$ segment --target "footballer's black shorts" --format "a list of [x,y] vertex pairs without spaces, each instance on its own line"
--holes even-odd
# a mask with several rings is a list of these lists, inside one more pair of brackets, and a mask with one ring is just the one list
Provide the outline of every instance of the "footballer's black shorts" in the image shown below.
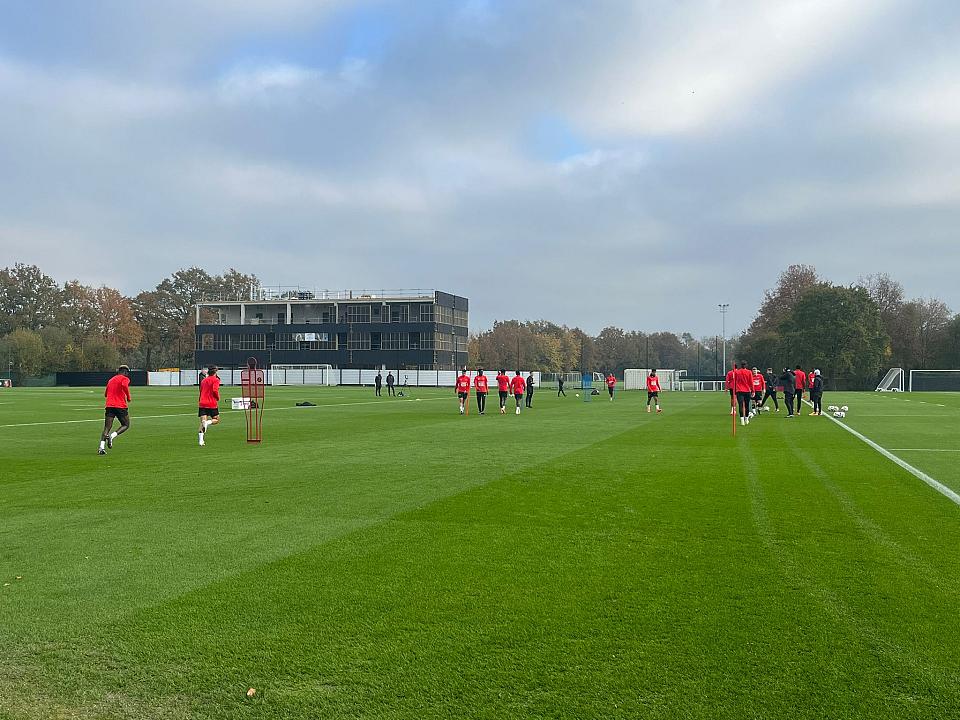
[[105,419],[115,418],[122,423],[128,422],[129,414],[128,408],[106,407],[105,410]]
[[[219,414],[219,408],[208,408],[200,407],[198,411],[198,417],[204,417],[202,416],[213,417],[217,417]],[[250,404],[253,406],[253,403]]]
[[753,398],[754,402],[759,403],[763,402],[762,401],[763,394],[762,393],[758,391],[753,394]]
[[467,392],[458,392],[457,394],[459,399],[464,400],[468,397],[469,393]]
[[656,391],[648,391],[648,401],[651,399],[658,398],[660,392]]

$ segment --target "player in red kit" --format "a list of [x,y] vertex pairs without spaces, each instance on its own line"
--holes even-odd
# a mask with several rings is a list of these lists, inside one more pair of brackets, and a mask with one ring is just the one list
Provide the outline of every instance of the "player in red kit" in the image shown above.
[[[114,440],[129,429],[130,425],[128,404],[131,400],[129,389],[129,369],[127,365],[121,365],[116,374],[107,382],[104,395],[105,399],[104,428],[102,433],[98,451],[98,455],[105,455],[108,448],[112,449]],[[114,418],[121,422],[118,431],[112,431]]]
[[796,414],[800,412],[802,406],[803,392],[806,387],[807,375],[802,369],[800,365],[797,365],[794,372],[795,380],[795,392]]
[[655,404],[657,413],[661,413],[661,408],[659,402],[659,396],[660,388],[659,379],[656,374],[656,370],[654,368],[648,376],[646,383],[648,395],[646,411],[651,413],[650,403],[652,399]]
[[519,370],[517,370],[515,376],[510,381],[510,385],[514,395],[516,403],[516,414],[520,415],[520,406],[524,396],[526,384]]
[[488,390],[488,379],[484,374],[483,369],[478,369],[477,374],[474,380],[478,410],[480,415],[485,414],[485,403]]
[[741,425],[749,424],[750,401],[752,396],[753,383],[751,370],[747,368],[746,363],[742,362],[739,367],[734,372],[734,380]]
[[465,413],[465,405],[468,399],[471,385],[471,381],[469,377],[466,373],[466,367],[461,372],[456,381],[456,389],[459,402],[459,412],[461,415]]
[[734,363],[734,368],[728,371],[726,375],[726,388],[728,389],[730,397],[730,415],[736,415],[735,392],[735,382],[736,366]]
[[505,369],[501,369],[496,379],[498,386],[500,405],[500,413],[505,414],[506,401],[510,391],[510,378],[506,374]]
[[219,424],[220,420],[218,407],[220,398],[219,389],[221,382],[217,374],[218,367],[211,365],[207,371],[207,376],[201,381],[198,414],[200,422],[198,434],[199,446],[205,446],[205,433],[211,425]]
[[751,414],[755,414],[759,413],[765,387],[765,378],[759,371],[757,367],[752,367],[752,403]]
[[612,372],[606,377],[605,381],[607,385],[610,401],[613,401],[617,380]]

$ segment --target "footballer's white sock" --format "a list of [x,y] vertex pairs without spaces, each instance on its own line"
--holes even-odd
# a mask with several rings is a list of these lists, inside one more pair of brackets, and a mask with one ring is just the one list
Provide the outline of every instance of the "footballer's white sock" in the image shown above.
[[204,444],[204,435],[201,431],[198,435],[199,442],[201,445]]
[[115,440],[117,438],[118,434],[116,431],[114,431],[110,433],[110,438],[111,440]]
[[106,442],[103,440],[101,440],[99,446],[99,447],[101,450],[105,449]]

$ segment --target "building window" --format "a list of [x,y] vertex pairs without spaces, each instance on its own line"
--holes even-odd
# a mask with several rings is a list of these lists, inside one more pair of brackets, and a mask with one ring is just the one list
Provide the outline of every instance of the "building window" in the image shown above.
[[406,304],[390,305],[390,322],[395,323],[404,323],[409,322],[409,305]]
[[200,342],[197,349],[206,351],[213,350],[214,335],[211,333],[203,333],[200,338]]
[[434,337],[434,350],[451,350],[452,348],[451,336],[447,334],[436,334]]
[[370,333],[356,332],[351,332],[348,337],[348,350],[367,350],[371,349],[371,340]]
[[420,306],[420,316],[419,318],[420,322],[427,322],[431,323],[434,322],[434,306],[431,304],[424,304]]
[[230,335],[214,335],[213,340],[213,350],[220,351],[228,351],[230,348]]
[[460,327],[468,327],[467,311],[463,310],[455,309],[453,311],[454,325]]
[[452,325],[454,322],[453,310],[454,309],[442,306],[436,306],[436,322],[442,324]]
[[383,350],[405,350],[409,349],[409,333],[382,333],[381,345]]
[[457,353],[467,352],[468,342],[468,338],[463,336],[455,336],[456,350]]
[[261,333],[262,334],[244,334],[239,336],[239,350],[261,350],[266,349],[266,335]]
[[371,316],[371,309],[369,304],[364,304],[360,305],[351,305],[347,306],[346,318],[346,322],[351,323],[369,323]]
[[370,333],[370,350],[381,350],[381,333]]

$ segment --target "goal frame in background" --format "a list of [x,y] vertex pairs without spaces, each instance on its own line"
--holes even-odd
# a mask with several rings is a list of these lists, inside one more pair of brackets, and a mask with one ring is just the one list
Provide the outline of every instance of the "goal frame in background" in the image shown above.
[[884,377],[877,386],[875,391],[880,392],[904,392],[904,373],[903,368],[896,367],[888,370]]
[[[960,369],[938,369],[934,370],[910,370],[909,377],[908,392],[953,392],[960,391]],[[945,380],[949,379],[945,387],[918,387],[923,382],[917,382],[923,378],[932,379],[935,375]]]
[[270,369],[270,384],[274,386],[334,386],[333,367],[329,364],[271,364]]

